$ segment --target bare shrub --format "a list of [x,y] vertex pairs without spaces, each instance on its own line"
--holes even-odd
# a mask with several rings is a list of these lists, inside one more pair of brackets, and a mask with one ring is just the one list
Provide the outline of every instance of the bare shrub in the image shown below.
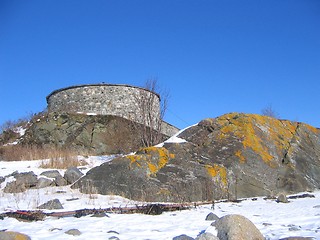
[[279,114],[275,111],[271,104],[268,105],[264,108],[261,110],[262,115],[271,117],[276,118],[280,118]]
[[[151,146],[158,143],[162,141],[162,124],[165,113],[167,109],[169,95],[167,91],[162,91],[159,87],[156,79],[147,80],[143,88],[149,91],[140,90],[138,95],[134,95],[137,107],[136,115],[136,119],[140,119],[140,122],[143,128],[141,133],[141,137],[143,146]],[[158,97],[160,96],[160,107],[158,103]],[[161,108],[159,113],[159,107]]]
[[50,158],[49,160],[43,160],[40,166],[42,168],[64,169],[66,169],[72,167],[76,167],[86,165],[87,163],[78,160],[77,156],[74,156],[67,154],[64,155],[59,157]]

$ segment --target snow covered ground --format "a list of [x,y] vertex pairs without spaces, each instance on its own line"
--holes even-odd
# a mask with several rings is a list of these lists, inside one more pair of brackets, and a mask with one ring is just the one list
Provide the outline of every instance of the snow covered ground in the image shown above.
[[[33,240],[42,239],[110,239],[117,237],[122,240],[129,239],[171,239],[175,236],[185,234],[195,238],[200,232],[207,231],[216,234],[214,227],[210,226],[211,222],[204,219],[211,211],[220,217],[229,214],[240,214],[250,219],[258,228],[267,239],[276,239],[291,236],[313,237],[320,240],[320,190],[312,193],[316,198],[290,199],[290,203],[278,203],[274,200],[264,200],[261,196],[255,200],[248,199],[238,203],[222,202],[216,203],[213,211],[211,205],[204,205],[188,210],[172,212],[166,212],[160,215],[126,214],[110,214],[106,217],[99,218],[88,216],[79,218],[69,217],[62,218],[48,217],[43,221],[31,222],[21,222],[13,218],[5,218],[0,221],[0,231],[5,229],[19,232],[29,235]],[[18,210],[31,210],[51,199],[58,198],[64,207],[63,211],[84,209],[133,206],[140,203],[117,196],[104,196],[96,194],[83,194],[68,187],[59,187],[29,190],[23,193],[10,194],[2,192],[6,182],[1,184],[0,197],[0,213]],[[15,171],[24,172],[33,171],[37,174],[49,169],[39,169],[40,161],[22,161],[20,162],[0,162],[0,176],[5,176]],[[103,156],[99,157],[90,157],[85,159],[88,163],[86,171],[95,166],[112,159],[112,157]],[[68,230],[76,228],[83,233],[79,236],[71,236],[64,233]]]

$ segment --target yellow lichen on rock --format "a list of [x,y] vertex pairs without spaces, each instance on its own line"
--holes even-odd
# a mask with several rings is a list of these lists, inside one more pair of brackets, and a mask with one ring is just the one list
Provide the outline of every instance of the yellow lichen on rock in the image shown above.
[[[274,145],[278,155],[281,155],[282,152],[290,147],[290,143],[295,133],[297,127],[297,123],[292,122],[254,114],[245,114],[231,113],[218,118],[217,121],[220,126],[220,139],[226,138],[227,136],[234,135],[242,142],[244,148],[251,148],[256,154],[260,155],[263,161],[271,167],[276,165],[272,162],[274,158],[269,145]],[[245,158],[240,151],[235,152],[235,154],[240,160],[240,162],[245,162]]]
[[242,154],[241,150],[239,150],[234,154],[240,159],[240,163],[245,163],[245,161],[246,161],[244,156]]
[[213,166],[209,165],[205,165],[205,169],[206,168],[209,175],[214,178],[219,174],[221,180],[224,185],[227,186],[227,172],[225,167],[221,166],[217,165],[219,164],[214,164]]
[[134,162],[138,167],[147,167],[148,173],[149,171],[148,175],[154,175],[162,168],[167,164],[169,160],[175,158],[175,155],[169,152],[166,148],[162,147],[146,147],[146,148],[139,149],[138,154],[133,155],[129,155],[125,156],[130,160],[130,168]]
[[314,132],[312,133],[319,134],[320,133],[320,129],[318,129],[310,125],[306,124],[305,125],[309,131]]

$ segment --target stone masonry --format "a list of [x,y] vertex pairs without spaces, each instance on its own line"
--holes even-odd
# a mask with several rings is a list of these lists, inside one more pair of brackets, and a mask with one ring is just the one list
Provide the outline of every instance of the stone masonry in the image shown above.
[[[146,123],[142,119],[141,112],[139,109],[139,98],[147,96],[153,99],[150,113],[152,114],[151,118],[155,119],[159,118],[160,112],[160,96],[157,94],[146,89],[128,85],[108,84],[103,83],[101,84],[79,85],[56,90],[47,96],[48,110],[50,112],[64,112],[85,114],[108,115],[118,116],[140,123]],[[163,121],[162,126],[162,132],[168,136],[172,135],[178,131],[178,129],[171,125]]]

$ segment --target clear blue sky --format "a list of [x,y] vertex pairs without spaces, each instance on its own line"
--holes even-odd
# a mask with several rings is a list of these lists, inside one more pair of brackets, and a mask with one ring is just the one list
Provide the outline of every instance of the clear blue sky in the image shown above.
[[230,112],[260,113],[265,106],[271,105],[281,118],[309,123],[320,128],[320,0],[139,0],[0,0],[0,123],[41,111],[46,107],[46,96],[54,90],[72,85],[104,82],[142,86],[148,78],[157,78],[160,86],[170,92],[169,107],[165,120],[181,128],[194,124],[207,117],[214,117]]

